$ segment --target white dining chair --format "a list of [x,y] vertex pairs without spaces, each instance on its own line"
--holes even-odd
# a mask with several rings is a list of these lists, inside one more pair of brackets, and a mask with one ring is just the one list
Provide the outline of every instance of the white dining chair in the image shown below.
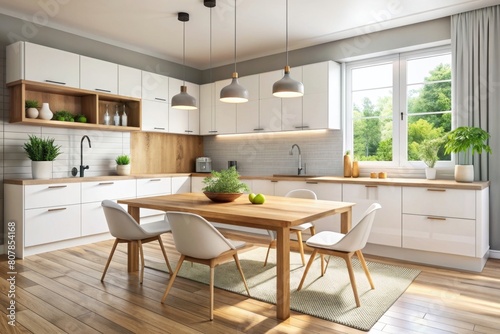
[[166,214],[171,226],[175,246],[177,250],[181,255],[176,268],[170,279],[169,283],[161,300],[162,305],[164,303],[178,273],[182,265],[185,260],[210,266],[210,282],[209,286],[210,294],[210,320],[213,320],[214,296],[214,268],[232,257],[235,262],[242,279],[248,295],[250,294],[238,257],[238,250],[245,246],[245,242],[226,239],[212,224],[202,217],[195,214],[183,212],[168,212]]
[[[302,265],[305,265],[305,259],[303,243],[302,232],[308,229],[310,230],[311,235],[315,235],[315,228],[313,222],[308,222],[300,225],[291,227],[290,232],[296,234],[300,253],[301,257]],[[316,194],[312,191],[308,189],[295,189],[285,194],[285,197],[297,198],[312,199],[316,200],[317,198]],[[265,259],[264,266],[268,265],[267,264],[268,258],[271,248],[276,247],[276,232],[271,230],[267,230],[271,240],[269,244]]]
[[[361,265],[369,282],[371,289],[375,288],[370,274],[361,250],[365,247],[372,227],[376,211],[381,208],[380,204],[374,202],[366,211],[358,224],[357,224],[346,234],[339,233],[331,231],[322,231],[308,239],[306,243],[309,247],[313,248],[313,251],[306,267],[297,291],[301,290],[308,272],[317,254],[327,255],[340,257],[345,260],[349,275],[351,284],[357,307],[361,305],[360,304],[351,258],[355,253]],[[321,277],[325,272],[323,258],[321,258]]]
[[171,231],[170,226],[165,216],[165,220],[142,225],[138,224],[133,217],[124,210],[122,206],[110,200],[104,200],[101,204],[104,211],[110,234],[116,238],[103,272],[101,279],[103,281],[115,251],[118,244],[123,243],[138,242],[141,264],[140,279],[140,283],[143,284],[144,268],[144,261],[143,244],[156,240],[159,242],[161,250],[170,273],[173,273],[160,235]]

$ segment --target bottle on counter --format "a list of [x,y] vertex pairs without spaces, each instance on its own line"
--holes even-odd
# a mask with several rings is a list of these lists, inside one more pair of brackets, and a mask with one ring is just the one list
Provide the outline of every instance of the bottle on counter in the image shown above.
[[351,151],[347,150],[344,156],[344,177],[351,177],[352,175],[352,168],[351,163],[350,152]]
[[123,106],[123,112],[121,116],[121,125],[123,126],[127,126],[127,120],[128,122],[127,117],[128,119],[125,108],[125,103]]
[[110,125],[110,117],[108,109],[108,105],[106,103],[106,107],[104,117],[104,124],[106,125]]
[[353,161],[352,164],[352,177],[355,178],[359,177],[359,168],[358,161]]
[[120,118],[118,110],[118,107],[119,109],[118,105],[116,105],[115,110],[114,120],[114,124],[115,126],[119,126],[120,124]]

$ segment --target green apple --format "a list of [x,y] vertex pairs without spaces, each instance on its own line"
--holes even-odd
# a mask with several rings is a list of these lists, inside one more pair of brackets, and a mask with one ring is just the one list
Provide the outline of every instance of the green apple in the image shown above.
[[253,203],[254,199],[256,195],[257,194],[252,193],[251,192],[248,196],[249,201],[252,203]]
[[260,194],[257,194],[254,198],[252,202],[254,204],[263,204],[265,201],[265,197],[264,195],[259,193]]

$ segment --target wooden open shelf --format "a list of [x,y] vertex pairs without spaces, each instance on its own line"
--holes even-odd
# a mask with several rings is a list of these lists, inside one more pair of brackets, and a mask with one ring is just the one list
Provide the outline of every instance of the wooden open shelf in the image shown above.
[[[20,123],[30,125],[87,129],[97,129],[115,131],[137,131],[141,130],[141,100],[136,98],[127,97],[67,87],[29,81],[21,80],[8,85],[11,93],[10,123]],[[72,122],[27,118],[25,110],[25,100],[38,100],[40,107],[42,103],[48,103],[53,113],[63,110],[67,111],[75,115],[82,114],[87,118],[87,123]],[[115,110],[115,106],[119,105],[120,116],[125,104],[128,121],[126,126],[105,125],[103,120],[106,106],[107,104],[112,123]]]

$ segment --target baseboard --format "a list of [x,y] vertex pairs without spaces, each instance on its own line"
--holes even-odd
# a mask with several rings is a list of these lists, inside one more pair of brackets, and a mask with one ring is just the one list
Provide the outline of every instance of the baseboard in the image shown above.
[[500,259],[500,250],[490,250],[489,253],[489,258],[494,259]]

